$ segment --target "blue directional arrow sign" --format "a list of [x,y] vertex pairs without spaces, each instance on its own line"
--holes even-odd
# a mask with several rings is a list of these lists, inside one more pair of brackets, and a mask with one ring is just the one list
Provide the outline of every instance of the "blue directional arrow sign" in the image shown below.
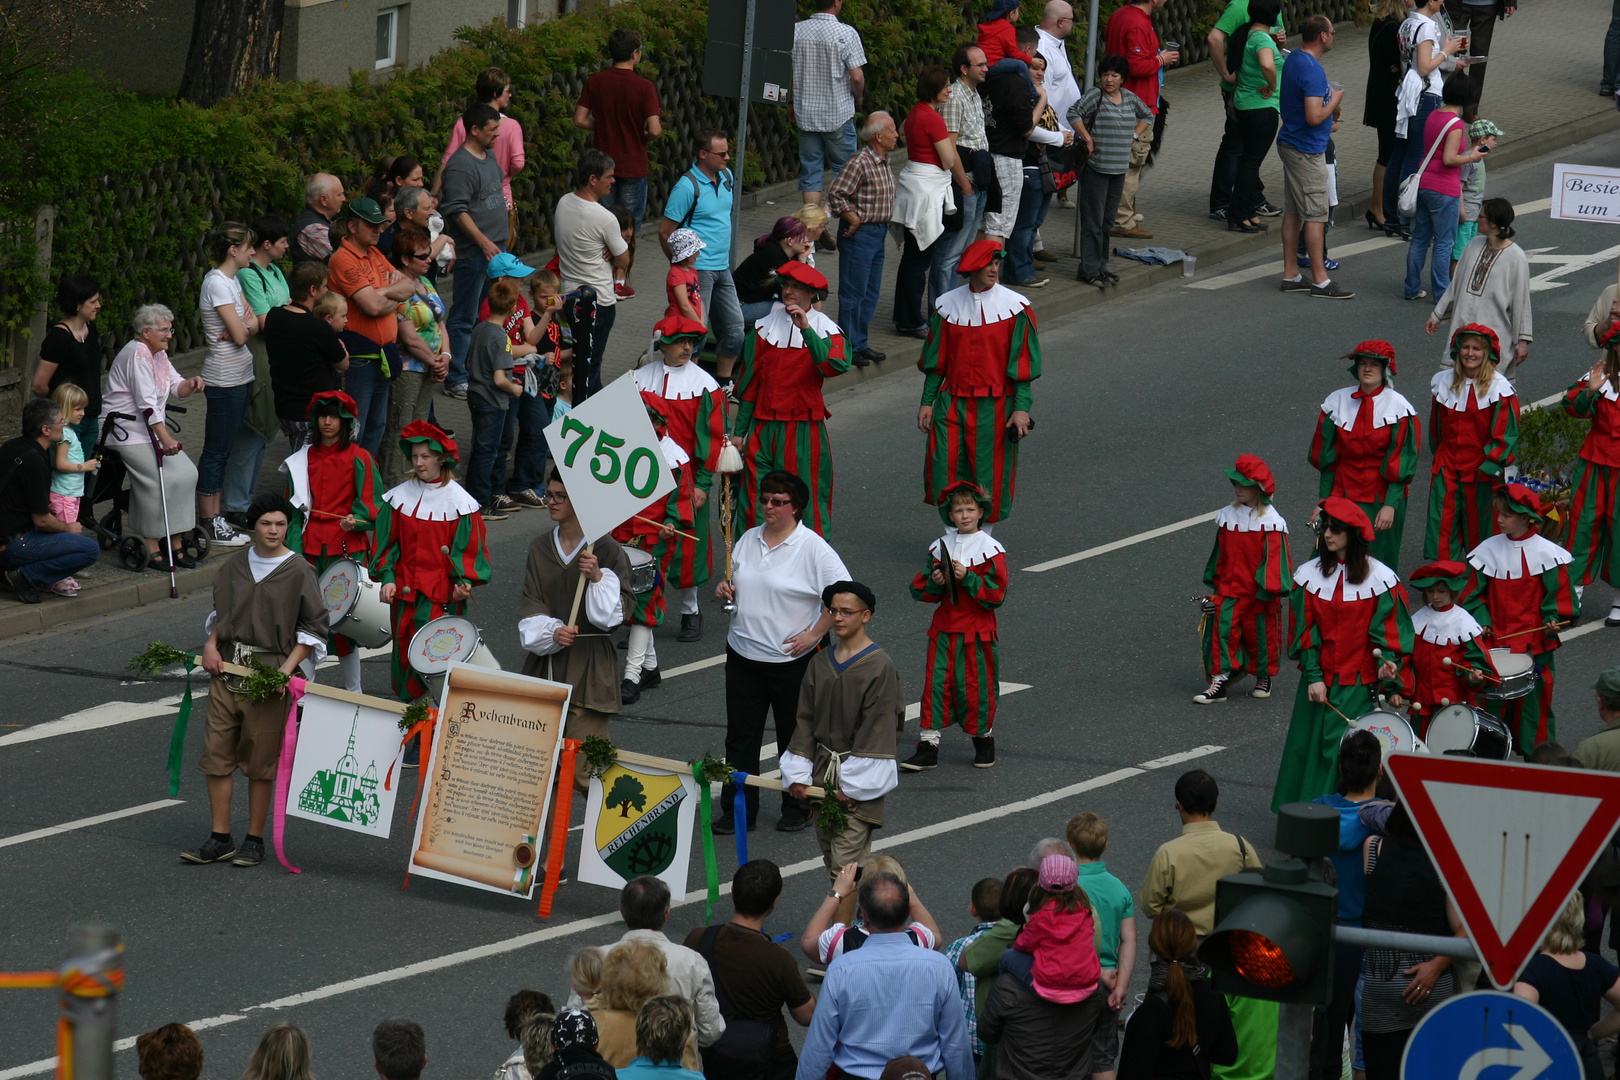
[[1583,1080],[1582,1063],[1573,1042],[1563,1025],[1539,1005],[1513,995],[1494,991],[1480,991],[1454,997],[1428,1013],[1413,1032],[1404,1053],[1401,1075],[1404,1080]]

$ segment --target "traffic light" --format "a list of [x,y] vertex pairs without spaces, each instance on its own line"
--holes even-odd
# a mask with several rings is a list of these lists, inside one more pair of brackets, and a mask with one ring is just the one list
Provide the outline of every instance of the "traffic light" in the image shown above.
[[1333,976],[1333,933],[1337,912],[1337,889],[1309,879],[1306,859],[1338,853],[1339,815],[1335,809],[1317,804],[1297,803],[1284,806],[1279,813],[1276,847],[1294,857],[1265,863],[1264,874],[1240,873],[1221,879],[1217,884],[1216,927],[1199,949],[1199,957],[1215,971],[1214,989],[1226,994],[1303,1005],[1325,1005],[1330,1000]]

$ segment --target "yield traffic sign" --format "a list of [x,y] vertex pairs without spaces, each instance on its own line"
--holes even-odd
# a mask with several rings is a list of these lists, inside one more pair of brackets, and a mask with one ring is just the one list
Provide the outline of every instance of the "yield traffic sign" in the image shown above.
[[1620,823],[1620,775],[1455,757],[1397,753],[1388,758],[1387,768],[1495,986],[1508,990]]
[[1539,1005],[1510,994],[1482,991],[1455,996],[1429,1012],[1413,1031],[1403,1055],[1401,1076],[1406,1080],[1476,1080],[1489,1069],[1491,1077],[1506,1080],[1582,1080],[1583,1065],[1573,1041],[1561,1023]]

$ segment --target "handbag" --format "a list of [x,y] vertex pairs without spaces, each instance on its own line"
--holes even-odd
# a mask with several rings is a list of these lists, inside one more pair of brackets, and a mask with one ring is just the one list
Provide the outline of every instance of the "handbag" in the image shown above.
[[1398,213],[1405,218],[1410,218],[1416,215],[1421,178],[1434,155],[1440,147],[1453,124],[1461,124],[1460,118],[1453,116],[1451,120],[1443,126],[1435,141],[1430,147],[1417,170],[1400,183],[1398,201]]
[[716,1042],[700,1049],[705,1075],[711,1080],[748,1080],[764,1076],[774,1053],[774,1032],[770,1024],[738,1015],[714,968],[714,945],[721,925],[713,925],[706,928],[699,942],[698,951],[709,965],[719,1010],[726,1023],[725,1030]]

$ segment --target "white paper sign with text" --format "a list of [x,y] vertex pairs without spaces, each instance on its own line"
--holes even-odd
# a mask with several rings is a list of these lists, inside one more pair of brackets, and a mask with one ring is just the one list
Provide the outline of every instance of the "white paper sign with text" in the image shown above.
[[1550,210],[1552,218],[1614,224],[1620,224],[1620,169],[1588,165],[1556,164]]

